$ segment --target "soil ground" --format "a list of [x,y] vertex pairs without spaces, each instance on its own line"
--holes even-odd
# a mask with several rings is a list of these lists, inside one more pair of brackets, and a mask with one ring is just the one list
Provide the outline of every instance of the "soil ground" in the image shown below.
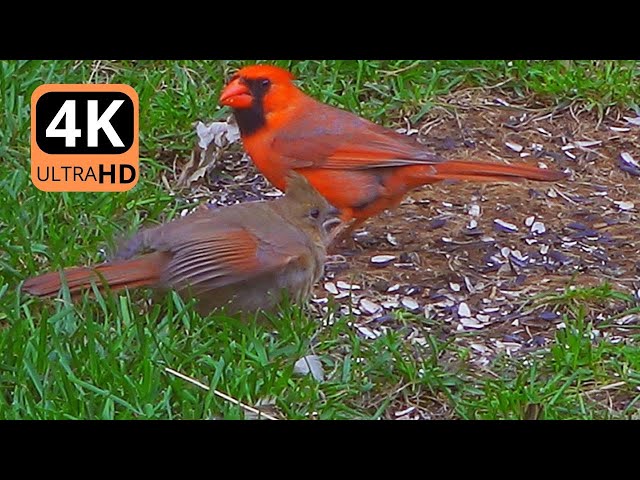
[[[573,107],[534,109],[510,105],[508,99],[487,96],[482,90],[468,89],[445,98],[420,125],[406,125],[406,129],[429,149],[448,159],[528,163],[566,171],[567,179],[556,184],[532,182],[488,184],[466,183],[443,183],[414,190],[398,208],[371,219],[357,232],[353,246],[343,248],[327,265],[325,279],[316,288],[313,304],[322,311],[330,301],[355,315],[355,326],[364,337],[374,338],[388,328],[404,328],[408,340],[424,343],[424,329],[469,345],[474,354],[474,362],[485,365],[497,352],[524,352],[544,346],[564,322],[558,306],[540,297],[573,288],[589,287],[608,282],[617,290],[640,297],[640,170],[623,158],[640,160],[640,128],[626,121],[622,116],[636,116],[629,112],[608,112],[600,117],[593,112],[575,111]],[[195,196],[213,198],[219,205],[257,199],[277,194],[237,149],[218,161],[195,190]],[[596,323],[616,316],[622,307],[611,300],[591,309],[588,316]],[[616,319],[621,328],[608,328],[601,333],[612,341],[624,340],[627,325],[640,322],[638,314]],[[421,325],[418,330],[396,313],[399,309],[413,313]],[[384,266],[371,261],[382,254],[390,257]]]

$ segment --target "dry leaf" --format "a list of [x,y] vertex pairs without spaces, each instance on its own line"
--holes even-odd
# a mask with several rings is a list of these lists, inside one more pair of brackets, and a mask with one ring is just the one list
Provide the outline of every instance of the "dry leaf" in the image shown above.
[[227,122],[213,122],[207,125],[202,122],[198,121],[195,126],[198,139],[198,143],[193,152],[189,161],[184,167],[178,180],[178,186],[188,186],[204,177],[209,169],[212,167],[228,147],[240,139],[240,133],[237,125]]
[[218,147],[224,147],[234,143],[240,139],[240,133],[237,125],[226,122],[214,122],[207,125],[199,121],[196,124],[196,131],[199,139],[198,144],[200,148],[206,150],[212,142]]

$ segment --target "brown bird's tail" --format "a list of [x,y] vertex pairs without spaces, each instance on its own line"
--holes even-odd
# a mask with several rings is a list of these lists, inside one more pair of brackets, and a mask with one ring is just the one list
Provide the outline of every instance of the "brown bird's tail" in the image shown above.
[[550,169],[543,169],[533,166],[522,164],[515,165],[494,163],[457,161],[446,161],[446,162],[424,166],[416,166],[406,167],[407,181],[414,187],[429,183],[433,183],[445,180],[451,180],[485,182],[516,181],[528,180],[541,181],[557,181],[566,177],[564,173]]
[[77,267],[67,269],[62,272],[52,272],[28,279],[23,285],[23,289],[30,294],[41,297],[48,297],[57,295],[62,286],[62,275],[72,295],[78,295],[82,290],[90,288],[93,282],[103,292],[105,284],[113,291],[157,284],[160,278],[162,271],[163,262],[158,253],[152,253],[135,259],[118,262],[101,264],[94,267]]

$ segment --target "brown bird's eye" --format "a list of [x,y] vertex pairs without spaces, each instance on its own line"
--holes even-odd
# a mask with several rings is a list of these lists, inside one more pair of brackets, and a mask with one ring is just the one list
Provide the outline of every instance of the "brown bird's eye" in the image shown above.
[[313,219],[318,219],[320,215],[320,213],[319,209],[315,208],[316,209],[312,209],[309,214]]

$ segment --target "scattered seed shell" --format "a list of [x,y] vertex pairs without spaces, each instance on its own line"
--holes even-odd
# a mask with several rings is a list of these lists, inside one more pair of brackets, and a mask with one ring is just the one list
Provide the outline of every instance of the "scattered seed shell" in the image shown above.
[[343,281],[339,281],[335,284],[339,289],[346,290],[359,290],[362,288],[358,285],[355,285],[349,284]]
[[485,327],[485,325],[474,318],[470,318],[464,317],[459,319],[462,326],[466,328],[477,329],[481,329]]
[[531,232],[534,234],[539,235],[543,234],[546,232],[546,228],[544,224],[544,223],[537,221],[532,224],[531,228]]
[[382,334],[378,331],[374,331],[365,326],[356,325],[357,330],[365,337],[371,340],[375,340],[377,338]]
[[459,304],[458,309],[458,315],[461,317],[467,317],[465,318],[471,317],[471,311],[468,305],[464,302],[463,302]]
[[400,303],[396,300],[387,300],[382,302],[382,307],[386,309],[395,309],[399,307],[400,305]]
[[500,231],[508,233],[513,233],[518,232],[518,227],[515,225],[504,221],[500,219],[495,219],[494,221],[494,225],[498,231]]
[[264,195],[268,197],[280,197],[284,195],[282,192],[278,191],[273,191],[269,192],[265,192]]
[[[416,407],[412,406],[404,410],[397,412],[394,413],[394,416],[397,417],[404,417],[416,410]],[[415,417],[418,418],[420,417]]]
[[490,349],[487,347],[481,344],[477,344],[471,343],[473,344],[470,344],[471,349],[476,351],[480,353],[480,354],[484,354],[490,352]]
[[[477,290],[471,282],[469,278],[465,276],[464,279],[467,290],[472,294],[476,292]],[[480,289],[480,290],[485,287],[484,286],[481,282],[478,282],[477,285],[478,289]]]
[[633,158],[628,152],[621,152],[619,160],[619,165],[622,170],[627,172],[635,176],[640,176],[640,163]]
[[620,210],[624,211],[628,211],[633,210],[635,206],[634,203],[626,201],[615,201],[614,203]]
[[523,262],[527,260],[528,258],[528,256],[524,256],[519,250],[512,250],[511,253],[511,257],[521,262]]
[[409,297],[403,297],[401,301],[402,306],[409,310],[409,311],[414,312],[418,311],[420,307],[417,301]]
[[520,153],[524,148],[523,146],[515,143],[510,142],[506,142],[505,145],[510,149],[518,153]]
[[547,311],[543,312],[538,315],[540,319],[547,321],[551,321],[555,320],[560,317],[559,316],[558,314],[552,311]]
[[603,141],[577,141],[575,142],[574,142],[577,147],[582,148],[587,148],[597,146],[603,143],[601,142]]
[[430,223],[430,228],[433,230],[440,228],[442,228],[447,222],[447,220],[443,218],[435,218],[437,219],[433,219]]
[[532,143],[530,147],[534,152],[540,152],[544,150],[544,146],[540,144],[536,143]]
[[325,290],[334,295],[338,295],[340,293],[339,292],[336,286],[333,282],[326,282],[324,285]]
[[393,262],[398,257],[391,255],[378,255],[371,258],[371,263],[378,266],[386,266]]
[[365,313],[371,315],[378,313],[382,310],[381,306],[367,299],[361,299],[360,302],[360,306]]

